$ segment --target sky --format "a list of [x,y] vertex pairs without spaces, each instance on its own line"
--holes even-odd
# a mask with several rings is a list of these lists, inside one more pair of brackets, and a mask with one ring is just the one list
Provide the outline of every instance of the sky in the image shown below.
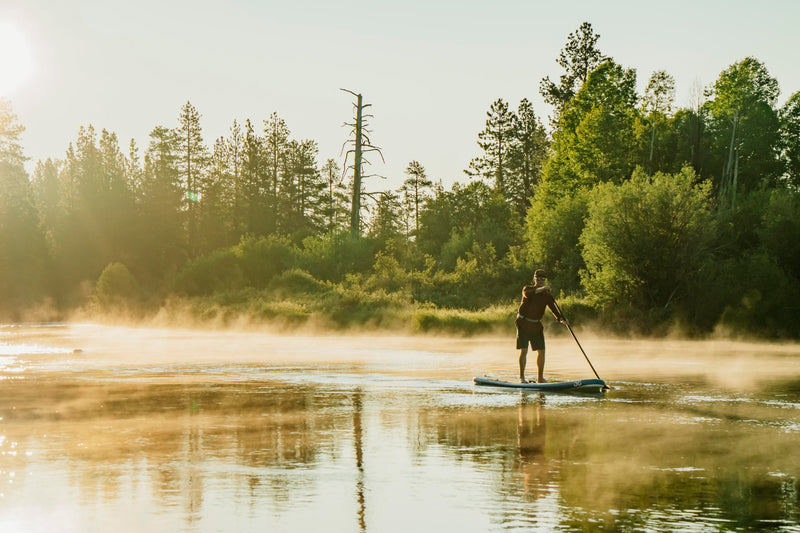
[[599,35],[598,48],[624,66],[636,69],[640,92],[654,70],[665,70],[676,78],[676,105],[687,106],[693,85],[708,86],[730,65],[750,55],[762,61],[781,86],[780,104],[800,88],[797,52],[800,48],[800,2],[789,0],[674,0],[670,2],[634,1],[442,0],[366,1],[282,0],[175,1],[167,0],[0,0],[0,68],[27,48],[29,73],[22,84],[2,80],[20,74],[0,71],[0,86],[26,130],[21,141],[30,159],[61,158],[83,124],[115,132],[124,148],[133,138],[143,151],[154,126],[176,127],[179,108],[189,100],[201,114],[204,141],[209,145],[228,132],[233,121],[249,119],[260,129],[273,111],[286,121],[293,138],[318,141],[321,163],[330,157],[342,163],[341,148],[350,130],[342,125],[353,118],[353,97],[339,88],[361,93],[371,108],[372,142],[382,148],[385,164],[374,157],[371,171],[387,178],[371,178],[366,189],[383,190],[401,185],[408,162],[418,160],[431,178],[449,184],[467,181],[463,171],[479,152],[476,141],[491,103],[501,97],[515,109],[522,97],[530,100],[545,124],[551,111],[537,90],[542,77],[558,78],[562,71],[555,61],[569,34],[587,20]]

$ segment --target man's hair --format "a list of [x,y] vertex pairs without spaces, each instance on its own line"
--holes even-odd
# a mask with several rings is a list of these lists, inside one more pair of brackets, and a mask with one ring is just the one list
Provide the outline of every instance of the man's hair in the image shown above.
[[534,277],[543,278],[547,278],[545,270],[541,269],[536,269],[534,273]]

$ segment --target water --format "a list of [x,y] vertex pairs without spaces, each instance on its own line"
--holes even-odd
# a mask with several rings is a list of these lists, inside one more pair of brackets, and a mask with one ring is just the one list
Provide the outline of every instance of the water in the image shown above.
[[[512,338],[469,340],[386,337],[295,337],[257,333],[203,332],[54,324],[0,328],[0,532],[351,531],[391,532],[426,531],[800,531],[800,346],[706,342],[602,340],[578,333],[598,372],[615,388],[604,396],[545,395],[473,386],[470,379],[483,373],[513,380],[516,362]],[[552,380],[594,377],[571,338],[548,337],[548,374]]]

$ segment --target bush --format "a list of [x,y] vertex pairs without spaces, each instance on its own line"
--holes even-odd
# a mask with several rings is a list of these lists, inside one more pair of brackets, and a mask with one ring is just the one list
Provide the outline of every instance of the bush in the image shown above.
[[292,269],[284,272],[273,279],[269,287],[269,291],[278,298],[283,297],[305,295],[318,296],[322,293],[330,290],[324,283],[316,279],[308,273],[299,269]]
[[580,289],[580,271],[585,268],[579,245],[580,236],[585,226],[585,221],[588,215],[588,194],[580,191],[573,196],[564,196],[549,204],[544,199],[537,196],[527,214],[525,239],[527,256],[532,267],[545,269],[551,277],[550,281],[555,291],[575,292]]
[[354,239],[348,232],[330,233],[323,237],[310,237],[303,240],[303,249],[298,258],[298,266],[311,274],[316,278],[328,281],[342,281],[348,273],[365,273],[371,269],[377,246],[373,239],[360,237]]
[[96,284],[95,298],[97,303],[103,307],[114,307],[127,306],[138,303],[140,298],[140,290],[138,282],[128,268],[123,263],[115,262],[108,265],[101,273]]
[[273,278],[285,270],[292,267],[296,260],[296,250],[287,238],[272,235],[267,237],[257,239],[251,236],[243,237],[234,250],[237,257],[246,282],[250,286],[257,288],[263,288],[270,284]]
[[649,320],[661,321],[670,317],[677,303],[696,287],[696,277],[700,266],[709,255],[714,233],[714,219],[710,210],[710,183],[696,184],[694,171],[687,167],[677,174],[656,174],[650,178],[638,168],[631,180],[620,185],[604,184],[595,188],[589,208],[589,218],[580,239],[586,268],[581,278],[591,303],[607,311],[616,306],[629,306],[634,311],[647,315]]
[[776,259],[763,251],[743,258],[736,265],[737,282],[731,285],[733,302],[725,308],[720,319],[720,325],[732,333],[740,335],[746,334],[773,337],[797,338],[800,321],[800,308],[797,303],[800,298],[800,284],[785,273],[780,267]]
[[188,262],[178,273],[175,283],[175,287],[177,291],[189,296],[209,295],[218,292],[240,289],[246,284],[239,263],[239,259],[232,249],[224,249],[215,251],[203,256],[198,257]]

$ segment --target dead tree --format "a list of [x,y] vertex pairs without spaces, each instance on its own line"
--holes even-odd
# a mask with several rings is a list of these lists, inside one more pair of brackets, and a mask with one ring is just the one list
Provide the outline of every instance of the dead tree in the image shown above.
[[[350,227],[352,236],[357,238],[360,234],[361,220],[361,196],[370,194],[362,192],[362,179],[377,176],[377,174],[363,175],[363,165],[372,163],[363,154],[370,152],[377,152],[385,163],[380,147],[373,146],[369,137],[370,131],[367,127],[366,119],[375,117],[370,114],[365,114],[364,110],[372,104],[363,104],[362,95],[346,89],[339,89],[356,97],[354,105],[355,115],[355,123],[344,123],[352,128],[349,136],[342,148],[342,153],[348,145],[352,147],[345,152],[345,158],[343,166],[343,176],[349,168],[353,170],[353,187],[351,208]],[[353,165],[348,166],[347,162],[352,153],[354,157]]]

